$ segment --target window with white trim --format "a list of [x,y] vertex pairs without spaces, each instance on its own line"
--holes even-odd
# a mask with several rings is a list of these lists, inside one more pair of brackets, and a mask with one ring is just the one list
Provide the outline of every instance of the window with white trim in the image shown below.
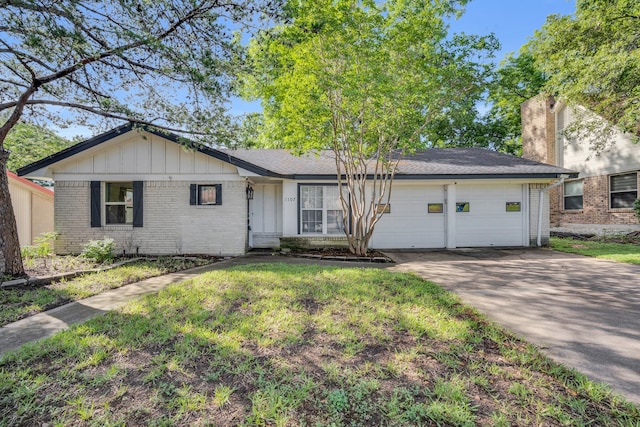
[[579,210],[583,209],[583,180],[577,180],[575,181],[568,181],[564,183],[564,210]]
[[609,176],[610,207],[614,209],[617,208],[633,208],[634,201],[638,198],[638,181],[637,172]]
[[105,208],[105,224],[133,224],[134,215],[133,210],[133,182],[105,182],[105,198],[104,202]]
[[337,186],[333,185],[301,185],[299,190],[300,192],[300,234],[339,234],[344,232],[342,207],[339,196],[339,190]]

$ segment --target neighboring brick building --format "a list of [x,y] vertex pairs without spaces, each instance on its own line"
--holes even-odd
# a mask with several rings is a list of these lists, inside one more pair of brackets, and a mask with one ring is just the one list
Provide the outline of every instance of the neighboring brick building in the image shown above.
[[550,222],[552,227],[587,225],[636,225],[640,223],[632,209],[633,203],[639,196],[640,144],[634,144],[629,136],[617,131],[613,136],[615,143],[608,145],[597,154],[591,147],[600,141],[587,138],[579,139],[567,137],[563,131],[575,121],[574,110],[555,101],[552,97],[544,97],[540,95],[523,103],[521,107],[522,123],[523,157],[529,159],[562,167],[580,172],[579,178],[565,181],[563,185],[549,190]]

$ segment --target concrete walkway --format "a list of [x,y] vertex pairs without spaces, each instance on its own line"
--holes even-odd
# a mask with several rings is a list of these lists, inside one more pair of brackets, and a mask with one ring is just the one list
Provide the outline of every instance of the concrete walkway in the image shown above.
[[[27,343],[48,337],[67,328],[73,324],[82,323],[93,317],[121,307],[129,301],[147,294],[156,293],[174,283],[193,278],[205,272],[227,268],[237,265],[265,262],[283,262],[295,264],[318,264],[313,260],[280,256],[273,256],[269,254],[256,254],[224,260],[219,262],[191,269],[152,278],[107,291],[89,298],[64,305],[35,315],[4,326],[0,328],[0,356]],[[322,265],[374,267],[381,268],[389,264],[331,262],[322,261]]]
[[553,359],[569,367],[573,367],[595,380],[606,383],[635,403],[640,403],[640,266],[611,262],[588,257],[538,249],[504,250],[465,250],[422,252],[395,252],[386,254],[398,263],[392,270],[413,272],[458,294],[464,302],[476,308],[495,321],[541,347]]

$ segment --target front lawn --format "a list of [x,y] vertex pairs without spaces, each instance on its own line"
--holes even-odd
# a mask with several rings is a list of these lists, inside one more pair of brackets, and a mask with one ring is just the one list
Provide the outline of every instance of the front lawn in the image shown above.
[[116,267],[110,270],[93,273],[89,273],[73,279],[64,280],[43,286],[23,286],[12,289],[0,289],[0,327],[4,325],[58,306],[95,295],[110,289],[116,288],[148,278],[205,264],[212,261],[206,259],[194,258],[177,258],[166,257],[150,260],[145,260]]
[[587,381],[585,377],[546,359],[536,348],[501,331],[442,288],[413,276],[383,270],[273,264],[264,264],[211,272],[131,303],[120,309],[5,356],[0,362],[0,425],[199,425],[314,426],[441,425],[474,426],[637,425],[640,421],[640,410],[611,393],[607,387]]
[[579,240],[568,238],[564,238],[550,237],[550,245],[552,249],[559,251],[577,254],[620,262],[640,265],[640,242],[630,242],[626,243],[610,242],[602,240]]

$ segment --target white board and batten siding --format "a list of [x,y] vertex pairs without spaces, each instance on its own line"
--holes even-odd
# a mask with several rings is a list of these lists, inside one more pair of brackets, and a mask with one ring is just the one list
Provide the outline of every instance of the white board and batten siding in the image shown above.
[[71,179],[100,180],[116,178],[120,179],[189,180],[199,179],[206,180],[240,180],[237,168],[225,162],[190,149],[156,135],[132,131],[114,138],[80,154],[59,162],[54,171],[54,179],[59,180]]

